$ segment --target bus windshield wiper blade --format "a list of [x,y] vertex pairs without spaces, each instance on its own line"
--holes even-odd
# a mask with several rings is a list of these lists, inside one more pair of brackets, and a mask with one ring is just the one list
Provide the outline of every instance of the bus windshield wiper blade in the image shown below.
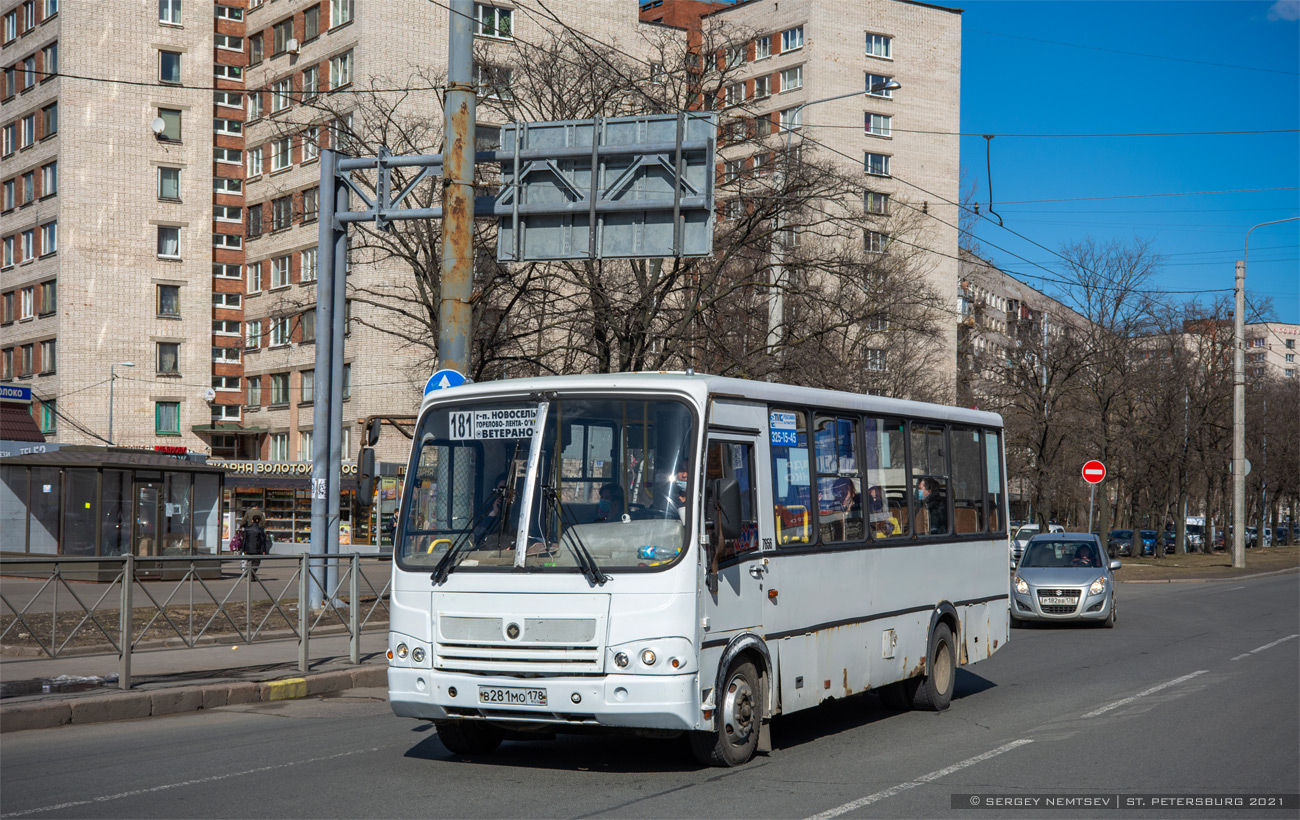
[[[475,530],[492,506],[494,502],[503,492],[505,488],[495,488],[487,497],[470,522],[468,527],[452,545],[436,565],[431,575],[431,580],[435,586],[444,582],[452,569],[457,566],[464,555],[468,553],[466,545],[472,542],[472,537]],[[500,521],[497,526],[502,526]]]
[[557,494],[553,487],[545,486],[544,490],[547,500],[561,511],[561,517],[568,520],[569,527],[565,528],[561,540],[565,542],[574,554],[575,560],[585,576],[593,586],[600,586],[610,579],[599,568],[594,558],[573,528],[577,523],[572,514],[559,503]]

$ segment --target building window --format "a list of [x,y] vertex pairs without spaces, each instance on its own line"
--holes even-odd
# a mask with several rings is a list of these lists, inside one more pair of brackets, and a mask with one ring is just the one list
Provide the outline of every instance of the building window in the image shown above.
[[36,114],[32,113],[22,118],[21,123],[21,147],[26,147],[36,143]]
[[22,175],[22,204],[26,204],[32,202],[35,198],[35,172],[27,172]]
[[319,208],[319,187],[312,187],[314,188],[305,189],[302,194],[302,200],[303,222],[309,222],[314,221],[318,218]]
[[304,102],[315,98],[319,92],[319,68],[314,66],[304,70],[302,74],[302,83],[301,98]]
[[214,133],[220,135],[241,136],[243,123],[241,121],[224,118],[214,118]]
[[[345,400],[350,399],[350,364],[344,364],[343,371],[342,398]],[[344,441],[347,441],[348,430],[344,430]],[[343,452],[349,452],[351,448],[345,447]]]
[[288,433],[273,433],[269,435],[269,460],[274,461],[289,461]]
[[867,134],[876,136],[889,137],[892,135],[891,130],[892,116],[865,113],[864,129]]
[[[211,408],[211,418],[213,422],[232,421],[237,422],[241,419],[240,404],[213,404]],[[214,436],[213,441],[214,451],[224,448],[234,450],[234,443],[225,444],[225,440],[235,438],[232,436]]]
[[[219,64],[214,64],[214,78],[218,80],[224,80],[243,83],[243,68],[238,66]],[[250,45],[255,42],[260,42],[260,39],[254,38],[250,38]]]
[[236,376],[214,376],[212,379],[212,386],[214,390],[229,392],[236,392],[240,390],[240,377]]
[[40,343],[41,359],[40,374],[53,374],[57,371],[56,350],[56,340],[47,340]]
[[787,131],[800,128],[802,124],[802,109],[798,107],[782,110],[779,114],[779,123],[781,131]]
[[13,266],[15,262],[14,255],[15,241],[14,237],[10,236],[3,239],[3,266],[6,268]]
[[348,23],[353,19],[354,9],[354,0],[331,0],[330,27],[333,28]]
[[45,46],[42,50],[42,64],[43,72],[42,81],[50,79],[58,74],[59,69],[58,64],[58,43],[56,42]]
[[14,376],[14,350],[10,348],[3,350],[3,354],[0,358],[0,379],[12,379]]
[[47,315],[56,312],[57,308],[57,283],[53,281],[40,284],[40,315]]
[[226,19],[238,21],[243,20],[243,9],[225,5],[217,4],[215,7],[215,17],[219,19]]
[[251,407],[257,407],[261,405],[261,381],[260,377],[251,377],[247,379],[247,393],[246,404]]
[[263,116],[263,99],[261,91],[253,91],[248,94],[247,121],[253,122],[259,119]]
[[725,101],[726,105],[731,106],[738,105],[744,101],[744,93],[745,87],[743,83],[736,83],[726,87],[725,92]]
[[868,349],[866,365],[869,371],[880,372],[886,371],[886,352],[882,349]]
[[290,274],[290,258],[287,254],[271,260],[271,289],[286,287],[290,284],[289,278]]
[[229,363],[238,364],[241,359],[240,347],[213,347],[213,363]]
[[263,221],[262,217],[263,209],[263,205],[259,203],[248,207],[248,224],[247,231],[250,239],[259,237],[263,232]]
[[156,413],[155,434],[160,435],[180,435],[180,403],[160,401],[155,403]]
[[21,371],[19,375],[26,376],[34,375],[34,345],[29,344],[21,347]]
[[320,33],[320,5],[313,5],[304,11],[304,41],[310,41],[318,37]]
[[21,237],[21,257],[20,261],[24,262],[35,258],[36,253],[35,248],[35,229],[30,229],[22,232]]
[[157,374],[162,375],[179,375],[179,343],[173,342],[158,342],[157,347]]
[[290,227],[292,220],[292,196],[285,196],[273,200],[271,204],[272,230],[279,230]]
[[243,37],[235,35],[217,34],[215,37],[215,42],[216,48],[220,49],[240,52],[244,52],[244,42]]
[[314,457],[312,432],[309,430],[299,431],[299,461],[312,461]]
[[[165,23],[177,25],[181,25],[181,4],[182,0],[159,0],[159,21]],[[222,8],[218,5],[218,9]],[[217,16],[221,16],[218,12]]]
[[511,87],[512,83],[512,70],[507,68],[476,63],[474,67],[475,73],[475,82],[480,96],[491,99],[499,99],[506,100],[513,99]]
[[1289,350],[1294,350],[1296,346],[1296,341],[1293,339],[1286,339],[1285,342],[1285,348]]
[[771,75],[763,75],[754,78],[754,97],[758,99],[769,97],[771,94]]
[[263,152],[261,146],[250,149],[247,153],[247,178],[259,176],[263,173]]
[[41,251],[42,255],[50,255],[56,253],[58,249],[57,234],[57,222],[51,222],[41,226]]
[[781,51],[783,53],[802,48],[804,43],[804,34],[802,26],[783,31],[781,35]]
[[282,170],[291,166],[291,138],[286,136],[272,141],[271,146],[272,172]]
[[221,91],[216,91],[214,94],[214,103],[216,106],[233,108],[243,110],[243,95],[241,92]]
[[246,332],[245,347],[251,349],[256,349],[261,347],[262,333],[262,324],[261,320],[251,320],[246,323]]
[[159,81],[166,83],[181,84],[181,53],[169,51],[159,51]]
[[[214,148],[214,161],[223,164],[241,165],[243,160],[241,150],[232,148],[220,148]],[[237,192],[242,186],[241,181],[235,180]]]
[[352,83],[352,51],[330,58],[330,89],[337,89]]
[[315,338],[315,318],[316,314],[314,310],[309,310],[302,313],[300,321],[302,332],[302,343],[314,342]]
[[19,320],[29,319],[33,317],[35,313],[35,291],[34,286],[21,289],[20,294],[20,309]]
[[274,82],[271,87],[271,112],[274,113],[288,109],[291,105],[292,85],[292,79],[287,77]]
[[289,17],[273,25],[272,30],[273,51],[272,56],[278,56],[286,52],[288,41],[292,39],[293,31],[293,18]]
[[3,182],[3,210],[8,211],[13,209],[16,205],[16,184],[15,180],[11,179]]
[[892,38],[883,35],[868,33],[865,36],[865,53],[870,56],[888,58],[892,58]]
[[889,242],[889,238],[887,234],[873,231],[866,231],[866,251],[872,253],[885,253]]
[[212,300],[214,308],[238,310],[241,306],[242,298],[240,293],[214,292]]
[[174,318],[180,318],[180,287],[176,285],[165,285],[159,284],[157,288],[157,315],[161,317]]
[[772,52],[771,50],[772,40],[771,36],[763,36],[755,39],[755,59],[760,60],[770,57]]
[[55,195],[58,190],[58,185],[57,162],[52,162],[42,167],[42,196],[47,197]]
[[17,147],[16,142],[16,129],[17,127],[15,123],[8,123],[3,128],[3,154],[6,156],[13,154]]
[[891,77],[871,74],[866,74],[866,88],[869,94],[873,96],[888,98],[892,97],[892,90],[870,91],[873,86],[889,83],[892,79]]
[[173,226],[158,226],[157,235],[157,254],[160,258],[175,259],[180,259],[179,242],[179,236],[180,228]]
[[179,186],[180,168],[158,167],[158,198],[162,200],[175,201],[180,201]]
[[288,404],[289,399],[288,383],[289,378],[287,373],[280,373],[269,376],[270,388],[269,404],[274,405]]
[[794,90],[802,87],[803,83],[802,76],[802,65],[789,68],[780,72],[781,92]]
[[259,292],[263,290],[263,283],[262,262],[255,262],[247,265],[247,292],[251,294]]
[[242,194],[242,180],[233,178],[219,177],[213,177],[213,187],[214,193],[238,195]]
[[887,215],[889,211],[889,195],[881,193],[869,192],[865,194],[864,202],[866,213],[881,215]]
[[47,399],[41,401],[40,429],[42,433],[49,434],[57,433],[57,402],[53,399]]
[[315,281],[317,277],[316,265],[317,255],[317,249],[307,249],[300,252],[300,281],[304,283]]
[[234,250],[239,250],[242,246],[242,237],[238,234],[233,234],[213,233],[213,247]]
[[157,108],[158,116],[163,122],[163,130],[156,136],[159,140],[175,142],[182,141],[182,111],[175,109]]
[[314,399],[314,370],[303,370],[300,375],[301,382],[300,395],[300,401],[303,403],[311,403]]
[[45,106],[42,110],[42,139],[50,137],[57,133],[58,129],[58,105],[55,103]]
[[218,263],[213,264],[213,275],[218,278],[237,279],[241,279],[241,269],[238,264]]
[[890,174],[890,159],[889,155],[870,153],[865,153],[865,172],[870,175],[888,177]]
[[496,7],[483,4],[475,4],[475,10],[476,20],[474,26],[474,33],[481,36],[497,38],[512,38],[512,13],[510,9]]
[[270,334],[269,343],[271,347],[276,347],[288,345],[291,339],[291,327],[289,317],[275,317],[270,319]]
[[213,215],[214,221],[231,223],[242,224],[242,208],[237,206],[215,205]]

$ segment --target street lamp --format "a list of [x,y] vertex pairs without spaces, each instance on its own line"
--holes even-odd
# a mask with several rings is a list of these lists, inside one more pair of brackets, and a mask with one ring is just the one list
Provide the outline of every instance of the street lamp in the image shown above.
[[[1244,368],[1244,289],[1250,232],[1259,227],[1300,220],[1300,216],[1256,224],[1248,230],[1243,249],[1243,260],[1236,262],[1235,291],[1234,339],[1233,440],[1233,566],[1238,569],[1245,566],[1245,393]],[[1263,536],[1263,521],[1261,516],[1259,538]]]
[[114,442],[113,435],[113,419],[114,397],[114,389],[115,375],[114,368],[118,366],[129,367],[135,367],[135,362],[115,362],[110,365],[110,392],[109,403],[108,426],[108,444],[112,446]]
[[[780,248],[780,254],[773,253],[769,306],[768,355],[774,355],[780,340],[779,332],[784,316],[783,295],[785,274],[784,265],[785,251],[783,207],[779,207],[777,213],[776,235]],[[791,139],[794,128],[802,126],[802,110],[808,106],[865,95],[896,91],[902,87],[895,79],[873,84],[862,90],[800,103],[794,109],[786,123],[782,125],[786,138],[785,153],[778,188],[782,188],[788,175],[791,147]]]

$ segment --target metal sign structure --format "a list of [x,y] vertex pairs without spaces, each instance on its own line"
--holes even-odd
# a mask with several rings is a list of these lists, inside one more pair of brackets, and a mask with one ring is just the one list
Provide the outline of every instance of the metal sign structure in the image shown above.
[[1097,460],[1090,460],[1083,465],[1082,474],[1084,480],[1091,484],[1097,484],[1104,480],[1106,473],[1106,469],[1103,463]]
[[501,130],[501,188],[493,208],[498,220],[497,260],[503,262],[692,256],[712,254],[716,133],[716,115],[711,112],[680,112],[672,114],[506,125]]

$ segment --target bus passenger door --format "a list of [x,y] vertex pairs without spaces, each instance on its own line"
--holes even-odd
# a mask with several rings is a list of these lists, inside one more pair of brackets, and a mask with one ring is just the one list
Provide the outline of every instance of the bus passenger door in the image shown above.
[[762,635],[762,601],[765,594],[766,576],[765,555],[758,549],[762,538],[771,538],[766,517],[757,516],[757,493],[755,483],[755,442],[752,437],[715,435],[710,438],[706,454],[705,486],[710,489],[715,479],[734,478],[738,482],[741,496],[741,532],[737,538],[725,538],[717,525],[716,501],[708,489],[705,494],[705,528],[709,541],[704,555],[706,584],[702,591],[703,643],[701,657],[704,670],[715,670],[723,650],[733,636],[749,631]]

